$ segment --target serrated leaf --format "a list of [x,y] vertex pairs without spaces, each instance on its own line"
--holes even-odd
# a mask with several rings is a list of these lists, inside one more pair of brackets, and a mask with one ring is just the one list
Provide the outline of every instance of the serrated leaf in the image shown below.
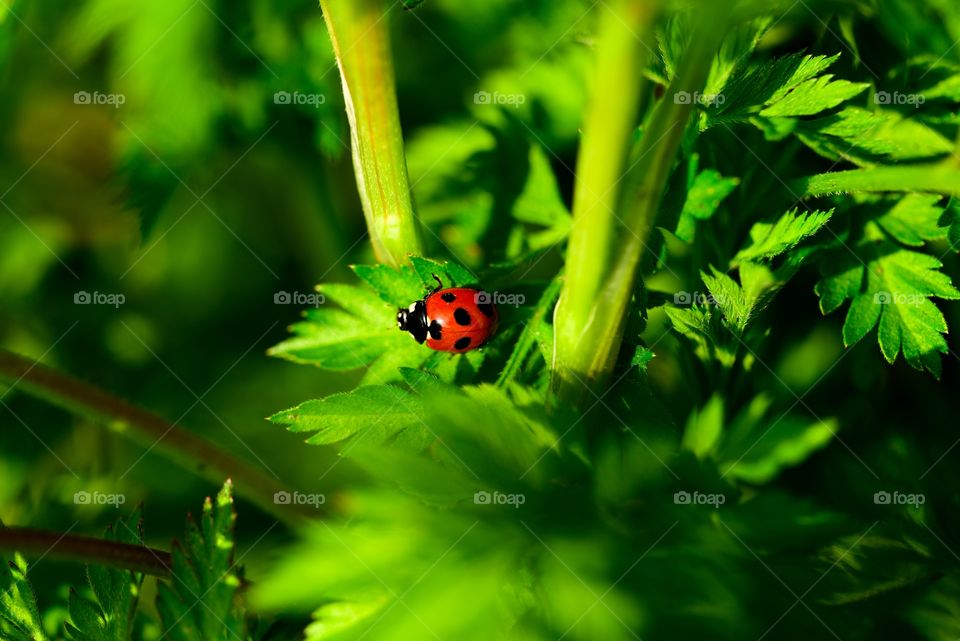
[[27,576],[27,562],[21,555],[15,554],[12,561],[7,561],[0,557],[0,633],[5,631],[11,641],[46,641],[47,637],[45,633],[33,589]]
[[725,367],[731,366],[735,360],[735,350],[721,338],[719,328],[719,320],[720,314],[715,313],[712,305],[701,306],[697,304],[689,308],[665,307],[664,310],[674,329],[692,343],[696,354],[704,362],[715,360]]
[[725,37],[717,54],[713,60],[704,91],[708,95],[719,94],[732,76],[743,66],[772,22],[771,17],[763,16],[731,28]]
[[770,105],[760,111],[760,115],[766,117],[792,117],[813,115],[834,107],[864,91],[870,85],[866,83],[855,83],[844,80],[832,80],[833,76],[829,74],[802,82],[781,98],[775,99],[766,104]]
[[171,580],[158,582],[157,609],[160,613],[162,636],[175,641],[247,641],[243,617],[235,602],[235,596],[241,581],[241,572],[233,563],[235,549],[234,530],[236,515],[233,508],[232,483],[228,480],[212,502],[208,496],[198,523],[189,517],[184,540],[174,544],[172,552],[173,571]]
[[847,107],[837,113],[823,118],[796,123],[795,131],[799,139],[816,152],[832,160],[848,160],[860,166],[871,166],[882,160],[909,160],[935,157],[952,151],[953,143],[934,129],[894,111],[878,109],[872,111],[857,107]]
[[759,222],[752,226],[749,233],[751,243],[739,251],[733,259],[733,264],[753,260],[770,260],[788,251],[805,239],[813,235],[826,225],[834,211],[812,211],[805,214],[798,214],[796,208],[787,212],[774,223]]
[[394,385],[361,386],[350,392],[335,394],[319,400],[311,400],[269,418],[273,422],[287,425],[289,430],[295,432],[317,432],[306,441],[311,444],[329,444],[344,440],[359,433],[359,437],[369,444],[377,444],[405,430],[423,426],[424,405],[419,395]]
[[[88,565],[87,576],[96,600],[92,602],[82,596],[77,591],[71,590],[68,606],[70,619],[66,626],[67,636],[76,641],[127,641],[130,637],[144,574],[97,565]],[[105,540],[142,546],[141,518],[139,509],[127,519],[118,519],[114,525],[108,528],[104,536]]]
[[354,265],[350,267],[377,295],[383,301],[394,307],[407,307],[410,303],[423,297],[426,292],[424,285],[409,266],[403,265],[398,269],[382,264],[373,265]]
[[735,332],[742,333],[751,319],[752,306],[739,284],[728,275],[711,266],[712,275],[701,271],[701,278],[709,291],[713,299],[722,312],[727,322],[731,324]]
[[884,214],[876,219],[877,224],[898,241],[909,246],[920,247],[927,241],[942,239],[947,236],[948,229],[941,226],[940,222],[944,209],[939,206],[940,196],[928,194],[906,194]]
[[821,308],[825,314],[834,310],[847,299],[852,299],[842,330],[846,346],[854,345],[879,324],[878,339],[881,351],[888,362],[893,363],[901,351],[908,363],[917,370],[926,369],[938,378],[941,370],[940,353],[948,353],[948,347],[943,335],[948,332],[944,316],[929,298],[958,299],[960,295],[948,276],[939,271],[940,261],[929,255],[900,248],[887,242],[863,243],[854,257],[844,248],[823,266],[823,279],[818,282],[815,290],[821,300]]
[[809,81],[825,70],[839,58],[839,54],[831,57],[793,54],[769,62],[755,64],[732,75],[719,93],[723,98],[716,108],[707,111],[707,117],[704,126],[725,121],[745,121],[751,116],[787,97],[790,92],[803,83]]
[[[396,328],[396,310],[375,293],[362,287],[338,284],[317,286],[319,291],[330,295],[323,306],[305,311],[305,320],[291,326],[294,336],[273,347],[268,353],[294,362],[314,365],[323,369],[341,371],[370,366],[366,382],[379,383],[398,379],[396,368],[400,366],[419,366],[429,355],[429,350],[418,344],[407,334]],[[333,308],[333,301],[343,309]]]

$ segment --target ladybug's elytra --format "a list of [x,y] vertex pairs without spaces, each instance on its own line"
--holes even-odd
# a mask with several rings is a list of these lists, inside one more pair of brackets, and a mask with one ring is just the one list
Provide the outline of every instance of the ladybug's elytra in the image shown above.
[[498,322],[498,312],[487,293],[474,288],[460,287],[444,288],[440,278],[434,275],[438,285],[428,296],[411,304],[408,309],[400,308],[397,315],[398,329],[410,333],[418,343],[426,343],[432,350],[461,353],[482,347],[496,330]]

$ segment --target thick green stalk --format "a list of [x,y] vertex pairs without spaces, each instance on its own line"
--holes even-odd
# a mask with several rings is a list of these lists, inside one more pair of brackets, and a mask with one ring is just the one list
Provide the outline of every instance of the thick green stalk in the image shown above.
[[386,15],[388,10],[383,0],[320,0],[321,6],[339,67],[350,128],[353,163],[362,206],[375,254],[381,263],[396,266],[406,261],[408,254],[422,254],[412,203],[396,97]]
[[573,221],[566,257],[565,277],[554,315],[555,336],[552,389],[559,392],[559,383],[571,384],[586,371],[586,345],[594,321],[594,304],[610,271],[618,194],[617,186],[622,176],[636,123],[642,75],[653,41],[651,29],[657,6],[652,2],[619,0],[602,5],[598,32],[596,65],[591,87],[591,98],[585,117],[577,163],[573,207]]
[[277,503],[274,499],[277,492],[292,492],[284,484],[212,443],[173,424],[163,418],[104,391],[46,366],[0,348],[0,379],[16,385],[16,389],[30,394],[73,413],[104,425],[141,443],[216,484],[220,486],[227,477],[234,480],[237,492],[280,520],[292,525],[300,525],[306,518],[322,516],[322,512],[299,505]]
[[[619,175],[609,184],[578,183],[577,188],[613,196],[615,214],[598,208],[575,210],[580,219],[572,231],[565,286],[555,313],[556,341],[552,387],[553,393],[564,401],[577,403],[606,382],[615,363],[634,286],[637,267],[687,123],[723,36],[730,5],[718,0],[703,4],[694,12],[695,28],[673,83],[654,108],[639,145],[624,175],[622,191],[618,190]],[[638,75],[625,85],[613,85],[618,90],[627,94],[626,105],[632,104],[637,91]],[[589,246],[592,257],[573,253],[577,241]],[[581,278],[581,265],[592,259],[599,268],[587,271],[588,278]],[[584,177],[593,175],[589,166],[578,165],[578,172]],[[618,153],[617,174],[627,161],[622,153]],[[587,122],[584,145],[592,144],[586,138],[591,122]],[[577,235],[591,235],[588,241],[577,239]],[[599,129],[606,125],[599,121],[591,126]],[[618,37],[615,30],[601,37]],[[629,139],[629,132],[619,134],[624,141]],[[601,57],[599,65],[612,64]],[[601,117],[595,110],[588,118]],[[582,153],[580,163],[588,159]]]

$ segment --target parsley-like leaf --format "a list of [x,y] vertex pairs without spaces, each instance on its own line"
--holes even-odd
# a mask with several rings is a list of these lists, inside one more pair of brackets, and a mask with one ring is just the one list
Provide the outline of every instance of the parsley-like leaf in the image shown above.
[[906,195],[875,220],[884,230],[899,242],[912,247],[920,247],[927,241],[938,240],[946,237],[949,230],[940,224],[944,209],[938,205],[941,196],[915,193]]
[[[376,385],[372,386],[362,386],[350,392],[335,394],[322,399],[307,401],[294,408],[278,413],[271,417],[271,421],[287,425],[289,430],[295,432],[317,432],[306,441],[311,444],[328,444],[341,441],[357,434],[367,444],[374,445],[394,436],[402,431],[423,426],[424,403],[419,395],[395,385]],[[403,370],[404,375],[410,377],[415,370]]]
[[[70,620],[66,624],[67,637],[76,641],[129,641],[142,583],[144,578],[142,573],[90,564],[87,569],[88,580],[97,601],[93,602],[81,596],[76,590],[71,590],[69,601]],[[104,539],[126,544],[142,544],[142,520],[138,509],[129,519],[119,519],[115,525],[107,528]]]
[[[422,366],[431,356],[431,351],[413,340],[407,333],[398,331],[396,323],[397,309],[424,297],[436,284],[432,276],[439,277],[445,286],[464,286],[476,284],[476,277],[467,269],[454,263],[441,263],[418,257],[411,257],[411,265],[395,269],[384,265],[355,266],[354,271],[368,285],[323,284],[316,287],[326,298],[323,305],[306,311],[304,320],[291,326],[294,336],[273,347],[269,353],[295,362],[310,364],[329,370],[340,371],[369,367],[362,384],[378,384],[400,379],[398,368]],[[471,360],[475,369],[483,355],[478,353],[454,358]]]
[[16,641],[46,641],[47,637],[44,631],[34,592],[27,576],[27,563],[21,555],[15,554],[12,561],[6,562],[0,559],[0,638]]
[[797,86],[767,107],[760,111],[760,115],[765,117],[810,116],[835,107],[865,90],[869,85],[865,83],[855,83],[844,80],[834,80],[832,75],[829,74],[805,81]]
[[826,314],[838,309],[846,299],[852,299],[843,328],[844,343],[848,346],[855,344],[879,324],[878,341],[885,359],[892,364],[900,352],[911,366],[919,370],[926,369],[938,378],[942,369],[940,355],[949,352],[944,335],[948,331],[943,314],[929,298],[958,299],[960,295],[948,276],[939,271],[940,261],[929,255],[901,248],[887,241],[865,242],[860,245],[856,257],[845,249],[838,250],[823,266],[823,277],[816,286],[822,312]]
[[815,234],[829,221],[833,211],[812,211],[805,214],[798,214],[796,208],[782,215],[775,223],[760,222],[753,225],[750,230],[750,244],[738,252],[734,258],[734,263],[746,261],[769,260],[788,251],[805,239]]
[[158,583],[157,608],[160,614],[164,638],[174,641],[248,641],[242,615],[234,600],[241,581],[241,573],[234,565],[234,528],[236,517],[233,507],[232,483],[228,480],[213,502],[209,497],[205,501],[199,523],[188,517],[184,542],[175,542],[172,551],[173,577],[170,583],[162,582]]

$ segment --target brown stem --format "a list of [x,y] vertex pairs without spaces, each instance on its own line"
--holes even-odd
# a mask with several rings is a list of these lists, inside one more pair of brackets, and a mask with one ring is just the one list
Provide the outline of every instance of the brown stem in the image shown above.
[[19,389],[71,412],[107,426],[113,430],[131,437],[167,456],[186,468],[218,485],[222,484],[226,477],[234,480],[237,492],[280,520],[292,525],[298,525],[306,518],[315,518],[323,515],[321,510],[288,502],[280,505],[273,500],[277,492],[292,492],[284,484],[206,440],[183,429],[161,417],[91,385],[49,367],[6,350],[0,348],[0,379],[7,379]]
[[170,577],[172,565],[170,553],[144,546],[108,541],[91,537],[56,533],[30,528],[0,528],[0,551],[9,552],[18,552],[29,558],[50,558],[102,565],[139,572],[165,578]]

